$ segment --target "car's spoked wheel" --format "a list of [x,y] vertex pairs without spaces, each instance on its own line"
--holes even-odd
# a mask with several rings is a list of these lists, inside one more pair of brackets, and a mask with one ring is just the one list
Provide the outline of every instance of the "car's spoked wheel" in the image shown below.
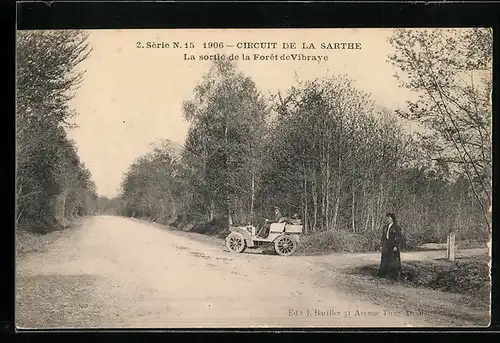
[[246,243],[242,235],[237,233],[232,232],[226,239],[226,246],[227,248],[230,252],[239,253],[243,252],[246,248]]
[[286,235],[279,237],[275,242],[275,249],[278,254],[284,256],[288,256],[292,255],[295,251],[297,247],[297,243],[291,236],[287,236]]

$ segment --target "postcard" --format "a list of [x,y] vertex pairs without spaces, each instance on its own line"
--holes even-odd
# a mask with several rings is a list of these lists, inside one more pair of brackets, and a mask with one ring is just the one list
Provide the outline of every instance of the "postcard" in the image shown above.
[[312,29],[185,29],[17,30],[16,183],[16,325],[18,329],[107,328],[328,328],[489,327],[491,299],[492,113],[492,30],[488,28],[404,28]]

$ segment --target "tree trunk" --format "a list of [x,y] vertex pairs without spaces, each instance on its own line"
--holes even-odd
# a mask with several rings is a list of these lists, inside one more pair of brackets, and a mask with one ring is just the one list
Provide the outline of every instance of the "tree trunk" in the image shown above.
[[352,206],[351,210],[352,224],[352,230],[355,234],[356,231],[355,224],[355,193],[354,186],[352,186]]
[[164,214],[165,212],[164,201],[162,197],[160,200],[161,214]]
[[336,230],[337,228],[336,223],[337,225],[338,212],[339,208],[340,196],[337,194],[335,206],[333,220],[333,230]]
[[[333,221],[333,229],[336,230],[337,228],[338,213],[340,204],[341,190],[341,171],[342,161],[341,157],[340,152],[338,152],[337,169],[337,176],[335,194],[336,192],[336,199],[334,216]],[[340,143],[340,139],[339,137],[339,141]]]
[[250,224],[252,224],[254,220],[254,210],[255,192],[255,177],[254,172],[252,169],[251,180],[251,195],[250,214]]
[[325,179],[326,185],[325,187],[326,189],[325,195],[326,199],[326,207],[325,212],[326,218],[325,217],[326,226],[327,231],[331,225],[330,220],[330,174],[329,157],[328,152],[327,150],[326,163],[326,181]]
[[65,218],[66,210],[65,212],[66,206],[66,202],[67,194],[65,190],[62,195],[61,210],[61,219]]
[[363,228],[363,232],[365,232],[368,230],[369,222],[369,210],[368,201],[366,195],[366,189],[367,188],[363,187],[363,214],[365,219],[365,223]]
[[374,232],[375,230],[376,225],[375,224],[375,201],[372,196],[371,203],[371,231]]
[[380,223],[381,217],[383,211],[384,201],[384,197],[383,180],[380,180],[380,185],[379,196],[377,200],[377,205],[376,222],[376,226],[378,227]]
[[321,170],[320,174],[321,180],[320,178],[321,192],[321,216],[320,225],[322,229],[326,229],[326,181],[324,176],[324,172],[325,171]]
[[231,187],[230,181],[229,158],[229,152],[228,145],[229,147],[228,136],[228,130],[227,117],[226,120],[224,131],[225,152],[226,186],[226,195],[227,209],[228,221],[228,225],[231,226],[233,225],[233,220],[231,210],[230,185]]
[[212,221],[214,218],[215,212],[214,214],[215,210],[215,205],[213,197],[212,197],[210,201],[209,217],[209,221]]
[[317,227],[318,215],[318,203],[316,187],[317,187],[317,182],[316,177],[314,171],[313,173],[313,183],[312,187],[313,207],[314,205],[313,212],[313,231],[315,231]]
[[305,234],[309,233],[308,232],[308,208],[307,189],[307,179],[306,168],[304,167],[303,169],[304,173],[303,192],[303,215],[304,221],[303,219]]
[[[175,220],[177,216],[177,208],[175,200],[172,194],[170,194],[171,206],[172,206],[171,213],[171,220]],[[164,212],[163,203],[163,198],[162,200],[162,206]]]

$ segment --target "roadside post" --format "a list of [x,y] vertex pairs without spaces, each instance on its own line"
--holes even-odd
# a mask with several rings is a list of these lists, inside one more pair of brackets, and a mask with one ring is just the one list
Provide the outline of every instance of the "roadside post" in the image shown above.
[[453,262],[455,257],[455,234],[454,232],[450,232],[447,237],[447,248],[446,257],[448,260]]

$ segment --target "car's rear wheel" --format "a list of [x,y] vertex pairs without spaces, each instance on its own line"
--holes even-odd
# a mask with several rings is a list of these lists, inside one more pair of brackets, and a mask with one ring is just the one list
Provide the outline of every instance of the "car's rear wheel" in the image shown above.
[[226,247],[230,252],[237,253],[241,253],[245,250],[247,246],[245,241],[242,235],[238,233],[233,232],[226,237]]
[[275,244],[274,242],[275,250],[279,255],[284,256],[289,256],[293,254],[296,250],[298,245],[296,241],[292,236],[288,235],[283,235],[279,237],[275,240]]

